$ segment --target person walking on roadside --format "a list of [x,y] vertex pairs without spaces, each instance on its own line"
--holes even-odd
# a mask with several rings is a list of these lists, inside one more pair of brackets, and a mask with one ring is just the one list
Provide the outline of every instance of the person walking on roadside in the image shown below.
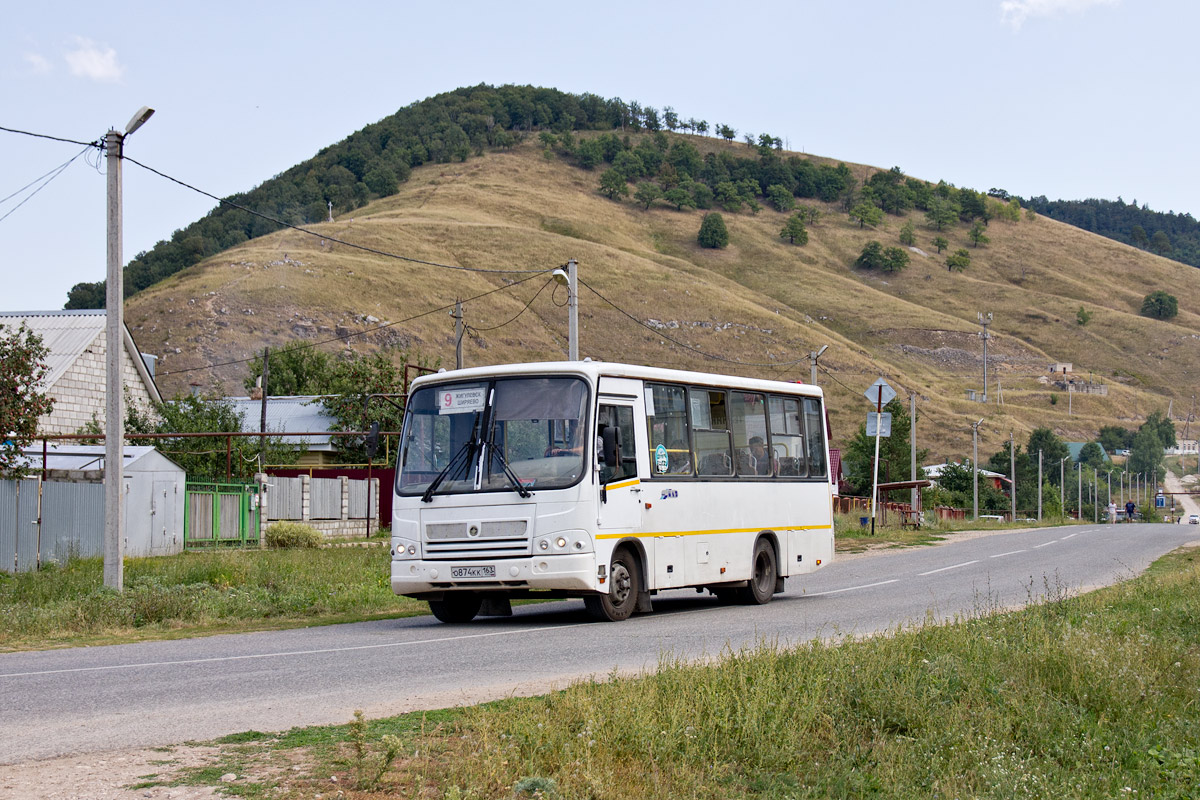
[[1126,518],[1127,522],[1132,522],[1134,515],[1136,507],[1135,503],[1131,500],[1125,504]]
[[1115,503],[1110,500],[1108,507],[1108,521],[1110,524],[1116,522],[1116,515],[1117,511]]

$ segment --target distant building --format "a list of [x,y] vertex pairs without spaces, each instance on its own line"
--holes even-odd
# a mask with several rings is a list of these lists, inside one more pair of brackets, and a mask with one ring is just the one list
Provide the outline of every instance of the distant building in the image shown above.
[[[1068,449],[1070,454],[1070,460],[1076,463],[1079,459],[1082,448],[1088,443],[1086,442],[1064,442]],[[1109,455],[1100,442],[1096,441],[1097,446],[1099,446],[1104,454],[1105,463],[1112,463]]]
[[[315,435],[283,437],[283,443],[303,446],[305,450],[297,463],[301,465],[321,465],[334,463],[336,450],[328,433],[334,420],[326,414],[320,402],[321,396],[267,396],[267,433],[309,433]],[[262,400],[248,397],[227,397],[234,409],[242,415],[242,431],[255,433],[260,431]]]
[[[1007,489],[1007,484],[1011,483],[1010,479],[1001,473],[980,468],[977,473],[983,478],[991,482],[992,486],[997,489],[1002,491]],[[921,467],[923,474],[932,481],[936,485],[943,470],[948,466],[948,462]],[[979,483],[984,484],[984,480]]]
[[[94,421],[103,428],[105,420],[106,382],[106,312],[102,310],[62,310],[55,311],[0,312],[0,325],[15,331],[23,323],[41,338],[49,353],[46,359],[47,373],[43,390],[55,400],[52,412],[39,420],[39,434],[72,434]],[[126,396],[145,409],[162,400],[154,380],[155,356],[139,354],[127,326],[123,331],[122,378]]]
[[1200,454],[1200,441],[1192,439],[1177,439],[1176,446],[1171,448],[1164,448],[1165,455],[1174,455],[1178,456],[1185,455],[1195,455]]
[[1048,365],[1048,373],[1055,374],[1065,375],[1073,371],[1073,365],[1069,362],[1059,362]]

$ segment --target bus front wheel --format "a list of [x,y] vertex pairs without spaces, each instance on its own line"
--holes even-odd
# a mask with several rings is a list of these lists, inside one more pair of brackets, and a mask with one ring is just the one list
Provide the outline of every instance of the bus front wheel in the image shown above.
[[637,561],[627,550],[621,550],[613,558],[609,571],[609,591],[603,594],[591,595],[584,598],[586,609],[593,618],[603,621],[621,621],[630,617],[636,608],[640,586],[640,576]]
[[480,611],[482,604],[482,597],[473,592],[446,593],[441,601],[429,600],[429,606],[432,614],[440,621],[444,623],[464,623],[472,621]]
[[752,566],[752,574],[747,586],[739,591],[739,596],[743,603],[758,605],[764,604],[770,601],[774,593],[777,577],[777,568],[775,551],[770,541],[766,537],[757,539],[753,555]]

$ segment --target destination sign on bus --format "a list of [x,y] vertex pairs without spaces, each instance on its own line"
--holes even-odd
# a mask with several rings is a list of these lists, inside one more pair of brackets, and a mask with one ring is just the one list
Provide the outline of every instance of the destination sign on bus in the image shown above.
[[439,411],[440,415],[467,413],[480,411],[484,408],[486,395],[486,387],[463,388],[447,389],[440,393]]

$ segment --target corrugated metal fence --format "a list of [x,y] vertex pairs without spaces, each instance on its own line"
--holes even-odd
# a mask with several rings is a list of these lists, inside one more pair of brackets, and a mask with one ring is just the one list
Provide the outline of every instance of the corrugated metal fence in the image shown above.
[[[102,484],[49,481],[41,482],[36,479],[0,481],[0,571],[23,571],[35,569],[45,562],[65,562],[71,555],[86,556],[100,555],[103,550],[104,516],[104,488]],[[39,507],[43,515],[39,525]]]
[[272,476],[269,480],[268,490],[270,499],[268,506],[268,519],[272,521],[279,520],[297,520],[302,519],[303,501],[303,480],[297,476],[293,478]]
[[340,519],[342,515],[342,481],[338,478],[313,478],[310,484],[311,508],[310,518],[315,520],[320,519]]

